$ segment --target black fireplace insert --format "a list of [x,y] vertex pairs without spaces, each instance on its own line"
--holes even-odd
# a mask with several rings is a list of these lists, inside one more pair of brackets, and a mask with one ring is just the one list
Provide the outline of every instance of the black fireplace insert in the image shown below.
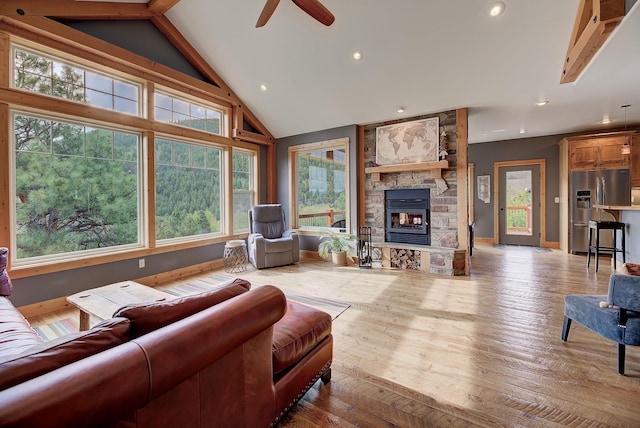
[[385,240],[389,242],[426,245],[430,245],[430,189],[401,189],[397,190],[387,190],[385,193],[385,207],[386,219]]

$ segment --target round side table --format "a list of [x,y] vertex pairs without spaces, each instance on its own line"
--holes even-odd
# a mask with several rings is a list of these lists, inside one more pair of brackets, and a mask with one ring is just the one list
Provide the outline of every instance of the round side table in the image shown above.
[[226,242],[223,255],[224,263],[224,271],[228,273],[235,273],[244,272],[246,269],[246,265],[248,258],[247,250],[245,242],[242,240],[234,240]]

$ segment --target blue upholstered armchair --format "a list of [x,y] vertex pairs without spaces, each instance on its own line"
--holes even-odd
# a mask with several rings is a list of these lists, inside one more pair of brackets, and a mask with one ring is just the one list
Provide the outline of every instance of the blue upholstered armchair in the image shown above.
[[571,322],[575,321],[581,324],[604,337],[618,343],[618,372],[624,375],[625,353],[625,345],[640,345],[640,276],[612,274],[609,281],[608,295],[565,295],[564,322],[562,332],[562,340],[567,341]]
[[258,269],[292,264],[299,262],[299,239],[297,233],[286,229],[284,211],[281,204],[254,205],[248,212],[249,220],[250,234],[247,241],[248,253],[251,263]]

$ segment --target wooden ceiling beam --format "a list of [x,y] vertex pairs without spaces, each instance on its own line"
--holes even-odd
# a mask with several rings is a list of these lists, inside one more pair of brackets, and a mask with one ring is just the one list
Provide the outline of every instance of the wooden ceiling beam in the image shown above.
[[69,19],[95,19],[103,20],[126,19],[150,19],[154,13],[148,9],[146,4],[132,3],[97,2],[90,2],[70,0],[2,0],[0,3],[0,15],[11,16],[30,16],[49,17]]
[[576,80],[608,38],[611,33],[623,19],[625,14],[625,0],[581,0],[574,25],[560,81],[561,84],[573,82]]
[[149,10],[155,13],[160,14],[164,14],[179,2],[181,0],[150,0],[147,6]]

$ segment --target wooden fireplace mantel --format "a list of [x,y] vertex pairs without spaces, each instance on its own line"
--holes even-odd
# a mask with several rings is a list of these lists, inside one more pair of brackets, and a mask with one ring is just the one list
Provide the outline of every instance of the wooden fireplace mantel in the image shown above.
[[445,169],[449,167],[449,163],[447,159],[435,162],[410,163],[378,166],[365,168],[365,174],[372,174],[372,181],[381,181],[381,174],[386,173],[399,173],[404,172],[425,171],[429,170],[432,171],[432,178],[442,178],[442,169]]

